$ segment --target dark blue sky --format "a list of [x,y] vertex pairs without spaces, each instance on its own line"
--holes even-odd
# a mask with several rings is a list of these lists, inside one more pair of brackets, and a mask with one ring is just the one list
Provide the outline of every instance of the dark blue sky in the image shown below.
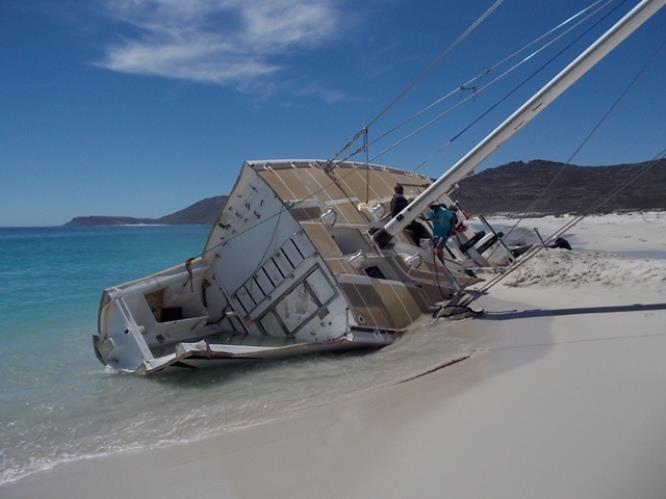
[[[362,2],[291,0],[100,0],[96,2],[3,0],[0,9],[0,226],[60,224],[77,215],[161,216],[205,197],[229,192],[244,159],[328,157],[399,92],[493,2],[489,1],[376,1]],[[665,8],[481,167],[491,167],[508,161],[541,158],[564,161],[663,40],[666,30]],[[422,170],[434,177],[448,167],[637,2],[613,0],[601,12],[528,63],[433,126],[378,161],[410,170],[578,35],[618,5],[617,9]],[[412,94],[370,131],[371,138],[590,4],[594,1],[506,0],[485,23]],[[666,49],[573,162],[594,165],[647,160],[666,146]],[[439,110],[457,103],[463,95],[454,95]],[[397,131],[395,141],[418,124]],[[479,83],[490,81],[501,69]]]

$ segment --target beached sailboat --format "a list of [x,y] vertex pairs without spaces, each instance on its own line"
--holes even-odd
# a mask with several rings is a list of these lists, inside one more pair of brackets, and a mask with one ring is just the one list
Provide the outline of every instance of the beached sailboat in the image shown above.
[[[409,197],[422,193],[432,182],[424,177],[379,166],[351,163],[337,164],[333,172],[327,171],[325,161],[286,160],[246,162],[225,206],[211,232],[202,256],[172,269],[104,291],[99,320],[100,333],[95,337],[95,351],[105,364],[121,369],[151,372],[170,365],[199,365],[210,359],[257,359],[325,350],[383,346],[390,343],[423,314],[431,312],[435,304],[461,294],[464,288],[478,281],[471,268],[489,264],[483,256],[494,252],[493,261],[507,263],[512,256],[497,236],[479,239],[479,235],[461,233],[447,242],[450,253],[445,263],[433,255],[429,237],[416,243],[407,232],[400,233],[390,250],[381,250],[368,233],[380,229],[389,218],[387,209],[395,184],[403,185]],[[370,178],[370,203],[360,203]],[[443,202],[454,203],[445,196]]]
[[[410,325],[439,307],[455,305],[467,299],[469,287],[478,282],[477,268],[511,265],[516,258],[497,233],[481,218],[485,230],[476,232],[471,224],[462,224],[458,233],[447,241],[443,259],[433,249],[428,226],[417,219],[434,203],[457,205],[449,195],[456,183],[536,116],[585,73],[666,4],[666,0],[643,0],[437,180],[376,164],[333,160],[275,160],[246,162],[200,256],[175,267],[141,279],[104,290],[99,311],[98,332],[93,335],[94,352],[101,362],[111,368],[147,374],[173,367],[195,367],[239,360],[267,359],[323,351],[380,347],[395,341]],[[402,185],[412,202],[394,217],[388,208],[395,184]],[[413,229],[416,222],[425,232]]]

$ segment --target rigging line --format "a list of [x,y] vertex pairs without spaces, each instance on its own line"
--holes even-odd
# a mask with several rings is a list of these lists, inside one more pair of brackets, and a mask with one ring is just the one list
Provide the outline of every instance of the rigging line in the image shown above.
[[[657,58],[666,45],[666,37],[641,68],[631,81],[627,84],[619,96],[614,101],[604,114],[595,124],[569,157],[566,162],[561,165],[556,174],[546,186],[544,187],[539,195],[535,197],[527,208],[523,213],[530,213],[544,197],[563,173],[566,167],[570,165],[573,160],[607,119],[635,85],[644,75]],[[525,217],[523,214],[510,229],[505,237],[509,236]]]
[[[589,207],[587,211],[567,223],[561,228],[546,239],[545,243],[551,242],[554,238],[558,237],[581,221],[599,207],[610,200],[652,169],[655,165],[659,164],[659,160],[666,158],[666,147],[652,159],[650,164],[619,186],[605,198],[593,206]],[[510,268],[504,273],[491,280],[478,290],[479,293],[484,293],[509,275],[518,268],[542,251],[545,246],[537,246],[531,251],[519,262]],[[474,298],[466,302],[468,305]]]
[[[375,160],[394,149],[413,136],[436,123],[449,113],[457,108],[506,76],[528,60],[532,58],[547,47],[578,26],[588,18],[585,18],[531,54],[479,89],[477,93],[470,95],[441,113],[437,115],[432,119],[408,134],[401,139],[386,148],[376,155],[371,158],[371,162]],[[562,49],[496,102],[450,139],[449,142],[453,142],[475,125],[482,119],[506,100],[561,55],[575,44],[622,5],[627,0],[622,0],[620,3],[584,31]]]
[[373,125],[383,116],[400,100],[431,74],[434,70],[440,64],[482,23],[503,3],[503,0],[497,0],[475,21],[448,47],[404,90],[395,98],[374,118],[366,125],[366,129]]
[[425,159],[418,164],[412,171],[412,173],[416,173],[420,169],[442,153],[446,149],[453,143],[451,141],[447,141],[439,146],[434,152]]
[[363,141],[365,152],[366,176],[366,206],[369,202],[370,190],[370,181],[369,156],[368,134],[368,130],[367,126],[364,130]]
[[[565,26],[602,2],[605,3],[580,22],[583,22],[588,19],[611,3],[614,0],[598,0],[591,5],[580,11],[536,38],[519,49],[508,55],[493,65],[482,71],[472,78],[461,84],[415,113],[406,118],[381,134],[370,143],[370,145],[374,144],[425,113],[445,100],[456,94],[462,89],[470,87],[475,82],[493,72],[499,67],[558,30]],[[555,41],[571,30],[567,30],[559,37],[554,40]],[[529,60],[534,54],[526,58],[523,62]],[[478,95],[477,91],[473,91],[472,95]],[[575,28],[582,23],[577,23]]]
[[359,138],[361,137],[363,128],[370,128],[404,97],[430,75],[462,42],[502,4],[504,0],[497,0],[462,33],[441,53],[401,92],[359,131],[354,136],[343,148],[336,152],[329,162],[330,164],[334,161]]

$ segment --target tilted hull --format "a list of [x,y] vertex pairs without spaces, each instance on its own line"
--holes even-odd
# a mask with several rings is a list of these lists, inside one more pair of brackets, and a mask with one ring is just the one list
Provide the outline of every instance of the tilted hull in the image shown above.
[[[100,307],[98,332],[93,338],[95,353],[101,362],[112,368],[148,375],[171,367],[185,368],[233,362],[277,358],[325,351],[380,347],[391,343],[419,318],[432,311],[435,304],[460,294],[465,286],[478,281],[469,269],[485,262],[472,246],[458,244],[467,240],[465,234],[460,234],[455,245],[450,242],[445,266],[429,245],[418,245],[405,233],[398,236],[391,248],[380,249],[367,233],[383,222],[394,184],[401,183],[417,194],[429,185],[429,179],[401,171],[375,166],[364,172],[365,165],[346,163],[329,172],[317,161],[246,162],[200,257],[148,277],[104,290]],[[505,262],[511,258],[499,240],[492,249]],[[370,178],[370,199],[360,201],[366,193],[365,178]]]

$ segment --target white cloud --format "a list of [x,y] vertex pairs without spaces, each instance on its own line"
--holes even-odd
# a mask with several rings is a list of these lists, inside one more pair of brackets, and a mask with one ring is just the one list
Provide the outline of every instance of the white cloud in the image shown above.
[[298,90],[297,94],[303,96],[313,96],[321,98],[327,103],[332,104],[340,101],[349,100],[349,97],[343,92],[339,90],[329,88],[317,82],[313,82],[302,87]]
[[[331,0],[108,0],[104,4],[106,12],[114,18],[134,28],[137,34],[119,43],[107,47],[105,57],[96,65],[112,70],[126,73],[152,75],[219,85],[232,85],[242,90],[272,87],[267,77],[285,68],[278,58],[299,50],[314,49],[338,35],[341,12]],[[329,102],[339,100],[341,94],[331,90],[319,95]]]

